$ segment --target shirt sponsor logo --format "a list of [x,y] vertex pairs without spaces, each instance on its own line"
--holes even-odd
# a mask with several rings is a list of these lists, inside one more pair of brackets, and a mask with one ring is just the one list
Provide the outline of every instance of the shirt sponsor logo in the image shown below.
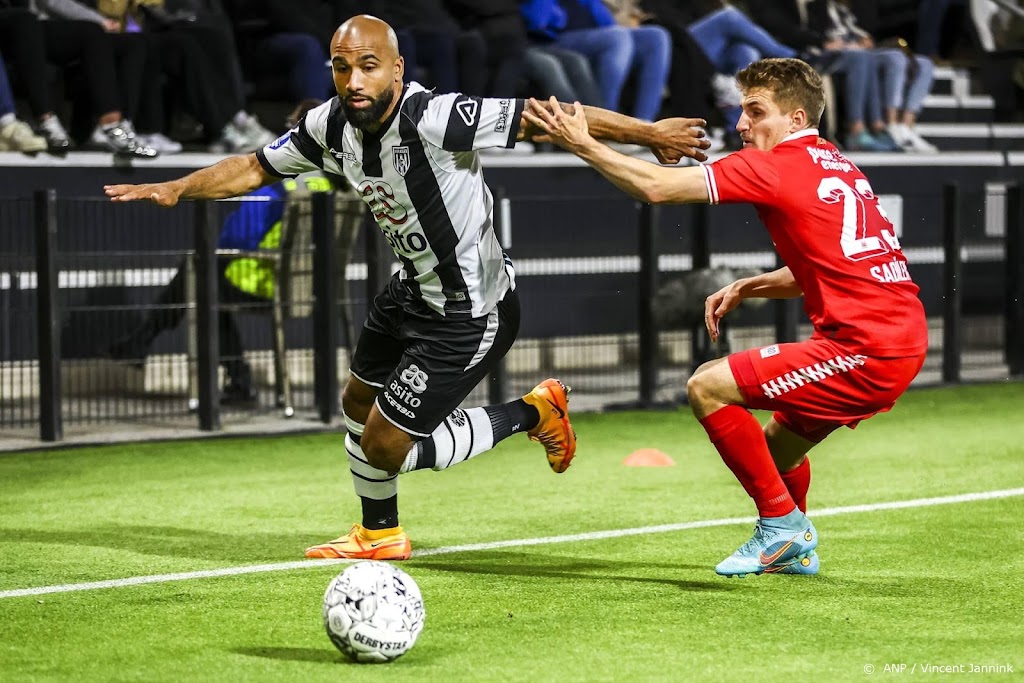
[[291,130],[282,135],[269,145],[270,149],[274,150],[278,149],[287,143],[290,139]]
[[468,99],[457,102],[455,106],[458,113],[467,127],[475,125],[478,109],[478,105],[477,100]]
[[393,164],[395,169],[398,174],[404,177],[410,168],[411,160],[410,151],[408,146],[392,146],[393,158]]
[[840,171],[846,173],[850,173],[854,166],[843,155],[838,152],[833,150],[814,147],[808,147],[806,148],[814,163],[818,164],[822,169],[827,170]]
[[416,394],[421,394],[427,389],[428,374],[418,368],[417,364],[411,364],[409,367],[403,370],[400,376],[400,380],[411,388]]
[[337,159],[347,161],[351,163],[358,164],[358,160],[356,156],[352,153],[347,151],[336,151],[333,147],[328,150],[331,155]]
[[503,99],[499,101],[499,111],[497,121],[494,127],[494,132],[501,133],[507,131],[511,105],[511,100],[507,99]]

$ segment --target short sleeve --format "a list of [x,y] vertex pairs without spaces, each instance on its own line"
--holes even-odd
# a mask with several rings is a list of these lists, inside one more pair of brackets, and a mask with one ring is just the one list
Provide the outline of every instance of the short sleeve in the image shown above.
[[505,99],[476,97],[455,93],[432,96],[418,124],[418,128],[422,137],[433,145],[452,152],[468,151],[497,147],[510,148],[514,146],[519,130],[525,100],[509,98]]
[[752,149],[743,149],[712,163],[702,165],[711,204],[730,203],[750,203],[756,205],[774,205],[779,191],[780,175],[774,159],[770,153]]
[[258,160],[268,174],[278,177],[294,177],[304,172],[324,169],[324,157],[327,122],[331,112],[333,99],[309,111],[300,121],[297,126],[283,135],[273,142],[256,152]]

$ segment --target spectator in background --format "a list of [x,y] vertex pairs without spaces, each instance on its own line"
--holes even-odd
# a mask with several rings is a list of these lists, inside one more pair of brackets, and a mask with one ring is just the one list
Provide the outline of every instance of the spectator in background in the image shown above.
[[584,54],[592,65],[602,97],[601,107],[619,112],[621,96],[627,78],[634,69],[638,74],[633,111],[633,117],[650,121],[657,118],[667,81],[671,55],[671,36],[661,26],[641,25],[633,27],[618,26],[612,12],[599,0],[525,0],[520,6],[529,31],[547,38],[557,46]]
[[881,78],[882,99],[887,132],[904,151],[913,152],[934,153],[939,150],[919,134],[916,128],[916,121],[934,81],[934,64],[927,56],[912,53],[904,39],[897,39],[886,45],[876,45],[870,30],[879,25],[881,7],[878,0],[857,0],[852,3],[848,1],[836,4],[836,14],[847,27],[849,36],[857,36],[857,44],[871,51],[877,59]]
[[655,21],[663,25],[677,24],[676,33],[682,29],[698,45],[716,73],[710,76],[716,104],[724,113],[727,147],[738,150],[742,145],[735,127],[741,114],[740,97],[733,77],[740,70],[758,59],[770,57],[794,57],[797,51],[778,42],[766,31],[746,16],[743,12],[721,0],[703,0],[687,3],[677,3],[670,0],[643,0],[640,7],[651,11]]
[[192,113],[201,116],[210,151],[220,153],[242,153],[261,148],[277,137],[263,126],[256,117],[246,110],[245,86],[230,20],[219,0],[137,0],[138,20],[145,32],[173,35],[159,39],[165,44],[173,44],[176,59],[186,61],[185,83],[180,85],[190,94],[187,99]]
[[927,56],[934,61],[940,57],[940,47],[942,36],[943,23],[948,12],[953,6],[961,6],[965,5],[965,0],[921,0],[919,5],[916,42],[914,46],[916,51]]
[[515,97],[524,73],[524,54],[528,43],[525,27],[519,12],[518,0],[445,0],[445,6],[457,20],[463,31],[474,32],[481,36],[486,47],[486,84],[480,96],[507,98]]
[[0,151],[17,151],[29,154],[35,154],[47,149],[46,140],[33,132],[30,126],[16,117],[13,95],[7,75],[5,64],[0,55]]
[[524,56],[526,76],[531,88],[536,87],[544,98],[554,95],[559,101],[568,102],[578,101],[587,105],[598,106],[602,103],[601,94],[589,62],[586,57],[579,53],[557,47],[551,44],[533,44],[527,48]]
[[155,158],[159,153],[137,139],[132,123],[124,113],[134,111],[138,107],[146,49],[143,41],[116,35],[117,26],[94,10],[73,0],[27,0],[25,13],[14,0],[0,0],[0,37],[26,91],[32,112],[38,119],[38,129],[51,153],[64,154],[71,148],[70,139],[51,102],[47,61],[63,66],[78,63],[82,69],[96,123],[88,142],[91,146],[110,151],[117,155],[140,159]]
[[853,39],[845,37],[847,29],[836,23],[834,17],[838,7],[832,0],[814,0],[804,3],[799,0],[764,0],[748,6],[753,18],[781,42],[797,50],[820,74],[841,74],[845,80],[844,101],[846,133],[844,143],[845,150],[878,152],[898,151],[902,149],[888,133],[881,111],[881,97],[877,62],[874,55]]
[[227,7],[242,47],[246,70],[259,89],[262,83],[266,91],[284,96],[293,102],[308,99],[326,99],[334,94],[329,66],[328,45],[336,25],[333,8],[322,0],[229,0]]
[[[487,63],[487,47],[481,34],[471,31],[463,31],[441,0],[367,0],[361,12],[378,17],[392,26],[398,35],[401,49],[406,61],[406,72],[410,79],[417,80],[440,93],[461,91],[470,95],[482,96],[487,84],[486,70],[480,66]],[[426,78],[415,77],[416,68],[426,70]]]

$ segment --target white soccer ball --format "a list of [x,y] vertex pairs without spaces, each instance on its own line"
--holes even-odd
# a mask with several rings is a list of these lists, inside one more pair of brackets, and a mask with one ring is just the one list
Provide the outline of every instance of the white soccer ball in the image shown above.
[[412,648],[424,625],[425,613],[422,597],[418,586],[408,574],[388,563],[377,561],[363,561],[353,564],[332,580],[325,594],[323,604],[323,620],[328,635],[333,643],[348,657],[356,662],[379,663],[393,661]]

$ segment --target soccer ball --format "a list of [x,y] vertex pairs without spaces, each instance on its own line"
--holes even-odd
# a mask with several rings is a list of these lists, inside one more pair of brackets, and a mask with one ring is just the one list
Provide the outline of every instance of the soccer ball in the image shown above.
[[412,648],[424,625],[425,612],[419,587],[408,574],[388,563],[377,561],[364,561],[353,564],[332,580],[326,591],[323,602],[323,619],[327,633],[334,645],[354,662],[379,663],[393,661]]

